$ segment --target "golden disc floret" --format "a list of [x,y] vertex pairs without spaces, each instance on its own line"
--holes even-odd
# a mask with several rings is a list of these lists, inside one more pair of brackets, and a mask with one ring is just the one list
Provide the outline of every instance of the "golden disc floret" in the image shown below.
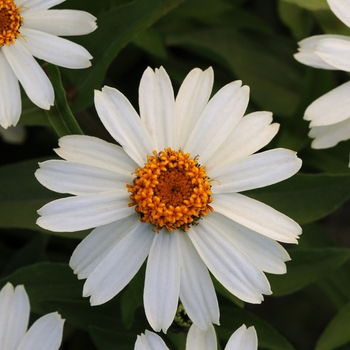
[[214,209],[209,205],[212,201],[211,185],[208,177],[205,171],[205,167],[198,164],[198,158],[190,158],[190,154],[172,150],[168,148],[160,152],[153,151],[153,155],[147,157],[147,161],[144,167],[135,169],[135,177],[133,181],[133,185],[127,184],[128,191],[131,193],[130,198],[131,201],[130,206],[136,205],[135,211],[139,213],[141,222],[147,222],[155,226],[155,230],[158,232],[163,228],[172,231],[176,229],[188,230],[190,225],[196,224],[201,217],[206,215]]
[[20,10],[21,12],[22,7],[17,7],[13,0],[0,0],[0,47],[4,45],[14,44],[17,37],[21,36],[19,30],[23,19],[20,15]]

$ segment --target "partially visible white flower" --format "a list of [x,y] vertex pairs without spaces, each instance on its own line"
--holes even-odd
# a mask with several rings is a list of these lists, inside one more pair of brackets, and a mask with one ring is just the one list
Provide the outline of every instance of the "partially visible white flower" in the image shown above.
[[[332,147],[341,141],[344,141],[350,138],[350,81],[327,93],[316,100],[305,110],[304,119],[310,121],[310,125],[311,129],[309,134],[314,140],[311,146],[316,149],[320,149]],[[342,35],[317,35],[305,39],[299,42],[299,52],[294,55],[295,59],[302,63],[315,68],[334,70],[341,70],[350,72],[350,37]],[[350,27],[350,0],[327,0],[332,12],[345,24]]]
[[33,56],[59,66],[76,69],[89,67],[92,57],[85,48],[59,36],[67,36],[88,34],[96,29],[95,17],[85,11],[71,10],[48,10],[52,7],[66,0],[0,0],[0,7],[0,125],[5,128],[17,124],[21,113],[21,100],[19,82],[30,99],[40,108],[49,109],[54,102],[54,92],[50,81]]
[[17,126],[10,127],[6,129],[0,126],[0,136],[4,142],[11,144],[20,144],[24,142],[26,138],[26,129],[21,125],[15,125]]
[[[217,341],[215,331],[213,326],[209,327],[209,329],[205,331],[201,330],[194,325],[192,325],[187,336],[186,345],[186,350],[217,350]],[[244,325],[243,325],[235,331],[231,336],[224,350],[256,350],[258,345],[256,330],[253,326],[248,328]],[[137,337],[134,350],[169,350],[169,349],[161,338],[154,333],[146,330],[145,333]]]
[[64,321],[57,312],[51,313],[44,316],[35,321],[28,331],[27,330],[30,312],[30,306],[28,296],[22,284],[14,288],[11,283],[7,283],[0,291],[0,350],[58,350],[61,344]]

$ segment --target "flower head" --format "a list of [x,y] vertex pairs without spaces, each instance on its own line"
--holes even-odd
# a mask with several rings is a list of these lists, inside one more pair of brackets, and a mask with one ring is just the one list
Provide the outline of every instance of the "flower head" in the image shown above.
[[[186,350],[213,350],[217,349],[217,343],[215,331],[213,326],[210,326],[208,330],[204,331],[193,325],[192,325],[187,336],[186,345]],[[243,325],[235,331],[231,336],[224,350],[256,350],[258,342],[256,332],[253,326],[248,328],[244,325]],[[159,336],[152,332],[146,330],[145,333],[137,337],[134,350],[169,350],[165,343]]]
[[[311,146],[316,149],[320,149],[332,147],[341,141],[344,141],[350,138],[350,100],[348,97],[350,93],[350,82],[347,82],[322,96],[313,102],[306,110],[304,115],[304,119],[310,122],[311,129],[309,135],[314,139]],[[312,67],[333,70],[341,70],[350,72],[350,37],[342,35],[317,35],[305,39],[300,42],[298,52],[294,56],[298,61]],[[350,28],[350,2],[341,0],[327,0],[332,12],[343,22]]]
[[274,240],[295,244],[302,229],[292,220],[266,205],[237,192],[269,185],[284,180],[298,171],[302,163],[293,151],[276,149],[251,155],[272,140],[279,126],[271,123],[272,115],[267,112],[257,112],[243,117],[249,98],[249,89],[238,81],[228,84],[209,100],[213,81],[213,72],[211,68],[203,72],[199,69],[192,70],[182,84],[175,101],[170,79],[163,68],[153,70],[148,67],[141,80],[139,94],[140,118],[125,96],[108,86],[95,93],[95,103],[99,116],[109,132],[122,147],[88,136],[67,136],[60,139],[57,154],[66,160],[53,160],[41,163],[35,177],[45,186],[54,191],[74,195],[47,204],[38,211],[41,216],[37,222],[41,227],[54,231],[74,231],[97,227],[78,245],[69,263],[80,279],[87,278],[82,295],[89,296],[92,305],[105,303],[126,287],[148,256],[144,292],[144,302],[146,315],[153,329],[166,331],[172,322],[180,299],[193,323],[205,331],[213,323],[219,324],[218,302],[208,270],[233,294],[247,302],[260,303],[264,294],[271,294],[269,283],[263,271],[279,274],[286,272],[284,261],[289,259],[288,253]]
[[18,81],[20,82],[24,90],[33,103],[44,109],[49,109],[54,102],[54,92],[50,81],[33,56],[59,66],[70,68],[85,68],[91,65],[90,60],[92,58],[88,51],[81,46],[57,36],[80,35],[90,33],[96,29],[95,17],[84,11],[70,10],[50,10],[49,8],[63,2],[64,0],[47,1],[43,0],[0,0],[0,125],[5,128],[17,124],[21,113],[21,99]]
[[30,306],[28,296],[22,284],[14,288],[11,283],[7,283],[0,291],[0,350],[58,350],[62,340],[62,334],[64,321],[57,312],[51,313],[44,316],[35,321],[28,331],[27,330],[30,312]]

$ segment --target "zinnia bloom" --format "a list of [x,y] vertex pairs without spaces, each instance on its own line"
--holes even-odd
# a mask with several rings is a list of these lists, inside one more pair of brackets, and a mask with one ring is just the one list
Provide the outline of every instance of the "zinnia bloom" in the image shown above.
[[[311,146],[315,149],[322,149],[332,147],[342,141],[350,139],[350,82],[347,82],[327,93],[316,100],[307,108],[304,115],[304,119],[310,122],[311,131],[308,135],[314,139]],[[294,55],[297,60],[302,63],[312,67],[333,70],[342,70],[350,73],[350,37],[341,35],[317,35],[305,39],[299,42],[299,52]],[[332,12],[345,24],[350,28],[350,2],[342,0],[327,0]]]
[[28,96],[34,104],[43,109],[49,109],[54,102],[54,92],[50,81],[33,56],[59,66],[70,68],[85,68],[91,65],[89,61],[92,57],[86,49],[79,45],[57,36],[66,36],[87,34],[95,30],[96,26],[95,22],[96,18],[87,12],[74,10],[47,10],[51,7],[63,2],[65,0],[0,0],[0,125],[5,128],[17,124],[21,113],[21,98],[18,80]]
[[218,302],[208,270],[233,294],[246,302],[259,303],[263,300],[262,294],[271,294],[269,282],[263,272],[281,274],[286,272],[284,261],[289,259],[288,253],[274,240],[295,244],[302,229],[294,221],[270,207],[237,192],[270,185],[285,179],[297,172],[302,162],[291,150],[275,149],[252,155],[271,140],[278,130],[278,125],[270,124],[273,116],[268,112],[253,113],[242,118],[249,100],[249,89],[238,81],[226,85],[208,102],[213,82],[213,72],[211,68],[203,72],[199,69],[192,70],[182,84],[175,101],[170,79],[163,68],[154,70],[147,68],[141,79],[139,93],[140,117],[125,96],[115,89],[107,87],[95,92],[95,103],[98,114],[108,131],[122,147],[88,136],[67,136],[60,139],[57,154],[66,160],[52,160],[41,163],[35,177],[46,187],[59,193],[69,193],[75,196],[52,201],[39,210],[38,225],[49,230],[70,232],[96,227],[78,246],[72,256],[70,264],[79,279],[86,279],[82,295],[89,296],[92,306],[105,303],[121,291],[138,271],[148,256],[144,290],[144,305],[147,318],[153,329],[166,331],[172,322],[177,309],[179,297],[189,316],[198,327],[205,330],[213,323],[219,323]]
[[61,344],[64,321],[57,312],[51,313],[44,316],[35,321],[28,331],[27,330],[30,312],[30,305],[27,293],[22,285],[20,285],[14,288],[11,283],[7,283],[0,291],[0,350],[58,350]]
[[[213,326],[210,326],[208,330],[204,331],[193,325],[192,325],[187,336],[186,345],[186,350],[217,350],[217,341],[215,331]],[[258,344],[257,335],[254,327],[247,327],[243,325],[235,331],[230,338],[224,350],[256,350]],[[154,333],[146,330],[145,333],[137,337],[134,350],[169,350],[169,349],[161,338]]]

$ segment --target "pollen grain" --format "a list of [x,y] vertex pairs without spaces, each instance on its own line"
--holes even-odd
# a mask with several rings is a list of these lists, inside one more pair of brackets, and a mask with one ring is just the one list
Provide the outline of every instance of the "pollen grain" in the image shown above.
[[136,205],[135,211],[139,213],[141,222],[148,222],[156,227],[155,229],[158,233],[162,228],[166,228],[170,232],[177,229],[188,230],[191,224],[194,225],[202,217],[214,209],[209,205],[212,201],[210,181],[205,171],[205,167],[198,164],[197,158],[191,158],[189,153],[178,152],[168,148],[160,152],[153,151],[153,155],[148,157],[147,161],[144,167],[135,169],[135,177],[133,181],[133,185],[127,184],[128,192],[130,192],[130,206]]

